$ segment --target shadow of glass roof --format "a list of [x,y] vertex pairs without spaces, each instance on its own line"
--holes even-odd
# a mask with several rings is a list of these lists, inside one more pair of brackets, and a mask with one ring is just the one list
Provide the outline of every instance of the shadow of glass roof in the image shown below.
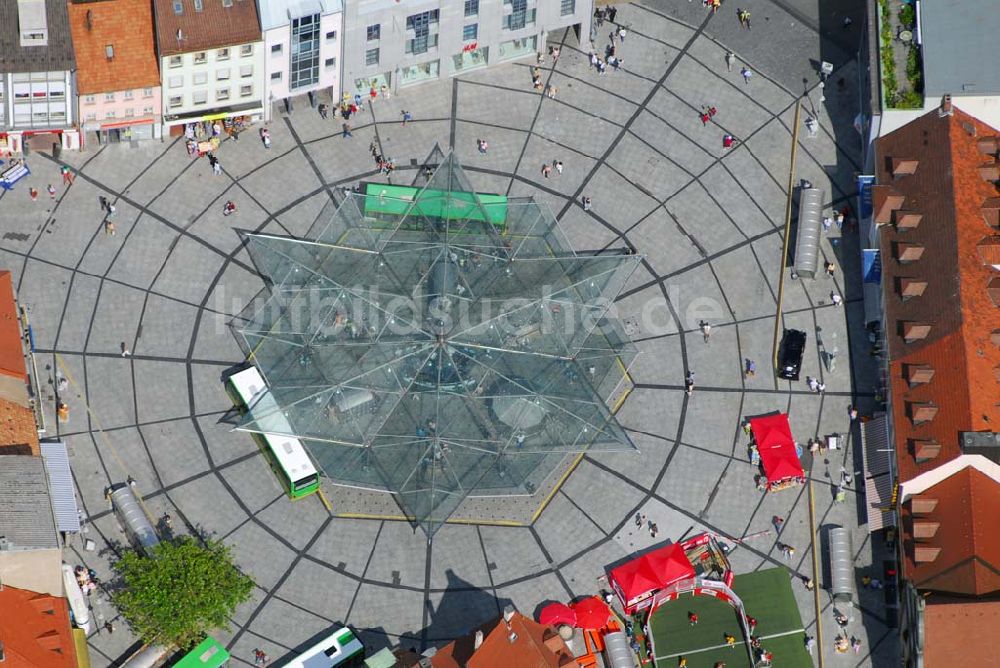
[[636,352],[610,307],[641,259],[620,250],[580,255],[571,249],[550,210],[530,198],[475,193],[454,156],[447,154],[419,186],[364,184],[337,207],[325,209],[310,232],[310,240],[252,233],[245,238],[250,255],[268,288],[233,324],[238,341],[262,373],[285,420],[269,420],[267,415],[249,413],[237,429],[263,433],[281,423],[304,443],[321,471],[335,483],[393,492],[404,511],[431,536],[467,496],[532,495],[542,477],[570,452],[634,450],[632,441],[608,408],[608,400],[618,389]]

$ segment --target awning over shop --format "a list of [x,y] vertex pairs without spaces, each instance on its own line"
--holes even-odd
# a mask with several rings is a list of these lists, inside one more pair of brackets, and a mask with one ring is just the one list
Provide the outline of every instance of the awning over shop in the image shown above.
[[61,532],[80,532],[79,515],[66,445],[61,442],[48,442],[39,444],[47,473],[49,482],[51,503],[56,522],[57,530]]
[[865,505],[869,533],[896,525],[895,514],[890,508],[894,479],[892,471],[892,460],[894,452],[888,438],[888,418],[883,413],[861,424],[861,441],[863,453],[862,461],[865,486]]

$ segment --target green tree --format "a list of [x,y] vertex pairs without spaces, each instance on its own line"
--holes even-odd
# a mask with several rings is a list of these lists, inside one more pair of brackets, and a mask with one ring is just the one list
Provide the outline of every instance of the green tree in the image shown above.
[[135,633],[148,643],[178,646],[184,650],[199,641],[212,629],[227,628],[228,619],[239,605],[249,599],[254,583],[252,579],[238,570],[234,564],[228,547],[217,541],[209,541],[204,545],[185,537],[172,542],[162,542],[155,547],[151,558],[130,550],[114,565],[123,585],[114,596],[114,602]]

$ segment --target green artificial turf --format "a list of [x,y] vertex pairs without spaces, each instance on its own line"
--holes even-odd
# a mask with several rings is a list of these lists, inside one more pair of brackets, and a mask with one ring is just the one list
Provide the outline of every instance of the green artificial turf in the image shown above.
[[[712,668],[718,660],[725,662],[728,668],[751,666],[746,644],[736,612],[729,604],[711,597],[687,595],[659,607],[648,623],[656,645],[656,668],[672,668],[678,665],[681,655],[687,659],[688,668]],[[774,665],[783,668],[812,668],[813,662],[805,647],[802,621],[792,590],[788,572],[782,568],[774,568],[738,576],[734,580],[733,589],[742,600],[748,615],[756,618],[758,623],[755,634],[762,639],[763,647],[774,654]],[[738,638],[735,650],[724,645],[726,632]],[[692,627],[688,621],[688,612],[697,613],[700,622]]]

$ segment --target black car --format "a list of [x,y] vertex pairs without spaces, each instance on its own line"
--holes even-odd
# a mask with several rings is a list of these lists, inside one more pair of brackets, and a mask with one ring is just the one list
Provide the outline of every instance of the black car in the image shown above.
[[799,377],[807,336],[805,332],[798,330],[785,329],[781,343],[779,359],[780,364],[778,376],[782,378],[797,381]]

